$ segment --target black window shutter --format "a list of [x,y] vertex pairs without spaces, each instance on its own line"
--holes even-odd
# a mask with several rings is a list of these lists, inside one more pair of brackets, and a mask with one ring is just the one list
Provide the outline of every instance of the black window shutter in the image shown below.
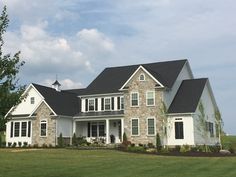
[[87,128],[88,132],[87,133],[88,137],[90,137],[90,122],[88,122],[88,127]]
[[99,110],[98,109],[98,99],[96,97],[95,102],[95,111]]
[[88,111],[88,99],[85,99],[85,111]]
[[114,109],[114,96],[113,98],[112,96],[111,101],[112,106],[111,107],[113,111]]
[[31,137],[31,121],[29,121],[28,124],[28,137]]
[[11,126],[10,130],[11,128],[10,137],[13,137],[13,122],[11,122]]
[[118,105],[117,109],[120,110],[120,97],[117,97],[117,107]]
[[104,110],[104,98],[102,98],[101,103],[101,110]]

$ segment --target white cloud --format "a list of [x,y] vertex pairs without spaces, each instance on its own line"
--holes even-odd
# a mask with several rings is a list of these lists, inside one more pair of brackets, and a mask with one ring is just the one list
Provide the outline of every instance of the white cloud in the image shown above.
[[[63,79],[59,81],[61,85],[61,89],[75,89],[82,88],[83,86],[83,84],[79,82],[75,82],[68,78],[64,79]],[[52,86],[52,84],[56,81],[51,79],[46,79],[40,82],[42,83],[40,84],[50,87]]]

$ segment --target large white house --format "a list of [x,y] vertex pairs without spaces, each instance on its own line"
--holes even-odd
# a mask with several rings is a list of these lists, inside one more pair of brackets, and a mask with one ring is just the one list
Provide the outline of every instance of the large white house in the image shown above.
[[78,136],[86,137],[87,141],[102,140],[107,144],[122,142],[122,136],[125,132],[129,141],[136,144],[146,144],[151,143],[155,144],[157,132],[161,135],[162,144],[171,146],[178,145],[199,145],[203,144],[212,145],[219,143],[218,132],[218,123],[215,117],[215,113],[218,109],[208,78],[195,79],[190,68],[188,60],[171,61],[143,64],[108,68],[104,69],[88,87],[83,89],[60,90],[60,85],[58,81],[53,84],[53,88],[31,83],[23,94],[21,103],[11,109],[5,117],[8,119],[6,126],[6,139],[7,145],[12,143],[25,142],[32,145],[36,144],[40,146],[44,144],[55,146],[57,143],[59,135],[62,134],[66,142],[71,143],[71,139],[74,133]]

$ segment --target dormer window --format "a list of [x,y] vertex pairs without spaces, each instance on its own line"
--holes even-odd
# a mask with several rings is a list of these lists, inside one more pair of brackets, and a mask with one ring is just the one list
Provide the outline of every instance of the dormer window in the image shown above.
[[94,99],[90,99],[88,100],[89,106],[89,111],[94,111],[95,109],[95,100]]
[[35,103],[35,97],[31,97],[30,99],[30,103],[33,104]]
[[139,79],[141,81],[145,81],[145,75],[144,74],[140,74]]

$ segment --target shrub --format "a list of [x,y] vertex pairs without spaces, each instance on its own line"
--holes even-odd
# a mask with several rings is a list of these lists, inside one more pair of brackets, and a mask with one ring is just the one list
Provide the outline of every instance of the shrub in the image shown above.
[[190,146],[186,144],[186,145],[181,146],[180,151],[178,151],[182,153],[189,152],[191,150]]
[[0,147],[2,147],[2,137],[0,133]]
[[155,146],[154,147],[153,143],[148,143],[147,146],[149,148],[154,148]]
[[169,153],[169,151],[170,153],[169,148],[162,148],[159,152],[166,154],[164,153]]
[[15,141],[12,145],[13,148],[16,147],[17,143]]
[[22,146],[22,142],[18,142],[18,147],[21,147]]
[[59,147],[63,147],[64,145],[64,143],[62,133],[60,133],[58,140],[58,145]]
[[235,153],[235,150],[232,144],[231,143],[228,149],[230,152],[231,153]]
[[123,141],[122,144],[124,147],[127,147],[131,145],[131,142],[129,141]]
[[175,152],[180,152],[181,146],[177,145],[176,145],[174,149]]
[[145,146],[141,143],[137,144],[141,147],[143,147]]
[[75,133],[74,132],[72,139],[72,145],[74,146],[78,146],[78,141]]
[[12,145],[12,143],[10,142],[8,142],[8,147],[11,147]]
[[127,140],[127,136],[125,132],[123,134],[123,142],[126,142]]
[[[87,139],[86,141],[85,137],[81,137],[83,136],[77,138],[78,145],[81,145],[79,146],[84,145],[86,144],[87,146]],[[94,144],[98,144],[97,140],[95,143],[94,141]]]
[[51,148],[54,146],[51,144],[50,143],[48,147]]
[[28,143],[29,142],[23,142],[23,147],[27,147]]
[[38,144],[34,144],[33,147],[34,148],[38,148]]
[[42,146],[43,148],[47,148],[48,147],[47,144],[43,143]]
[[133,143],[132,142],[130,146],[132,147],[135,147],[135,144]]
[[144,147],[140,146],[130,146],[129,148],[128,146],[128,151],[135,152],[145,152],[146,151]]
[[209,146],[209,148],[210,152],[214,153],[218,153],[220,150],[220,146],[214,145],[216,146]]
[[158,132],[156,135],[156,145],[157,151],[161,151],[162,148],[161,143],[160,136]]

